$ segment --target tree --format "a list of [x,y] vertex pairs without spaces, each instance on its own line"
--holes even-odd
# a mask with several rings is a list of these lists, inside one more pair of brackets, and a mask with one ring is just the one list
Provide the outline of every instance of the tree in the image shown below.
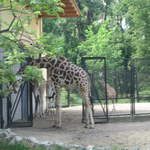
[[124,21],[124,30],[125,34],[128,38],[129,41],[128,42],[130,45],[131,56],[134,57],[149,57],[150,51],[150,44],[149,40],[150,34],[149,30],[150,26],[150,16],[149,12],[150,4],[148,0],[132,0],[134,1],[126,0],[122,0],[124,1],[119,1],[114,8],[115,8],[115,14],[119,14],[119,17],[121,14],[121,17]]
[[[62,12],[64,10],[61,8],[62,4],[60,0],[49,0],[45,1],[39,0],[3,0],[1,1],[0,2],[0,13],[7,12],[12,16],[12,20],[9,22],[5,22],[2,18],[2,14],[0,17],[0,47],[3,54],[3,58],[0,63],[0,85],[4,85],[0,92],[0,96],[8,95],[8,93],[12,90],[9,85],[13,85],[16,82],[17,78],[16,74],[13,72],[12,67],[16,64],[22,63],[25,62],[28,57],[36,57],[43,52],[46,53],[46,50],[50,51],[48,48],[48,43],[44,48],[42,41],[46,42],[46,37],[38,39],[40,40],[35,41],[34,42],[30,35],[34,31],[26,30],[26,28],[28,24],[32,18],[41,14],[41,12],[50,14],[56,16],[58,15],[58,12]],[[27,74],[26,79],[39,79],[39,74],[37,74],[30,68],[27,69]],[[24,41],[28,43],[28,45],[25,45],[21,42]],[[37,71],[39,71],[38,68]]]
[[150,34],[149,30],[150,28],[150,15],[149,11],[150,7],[150,2],[147,0],[141,1],[143,0],[135,0],[133,1],[128,3],[130,4],[128,10],[127,14],[126,14],[130,28],[130,29],[132,33],[132,43],[134,48],[135,46],[135,51],[136,53],[132,56],[137,57],[150,57],[150,40],[149,42]]
[[[82,42],[80,46],[79,45],[80,51],[81,51],[88,56],[93,56],[110,57],[119,57],[121,54],[121,46],[119,42],[114,37],[116,32],[116,28],[115,26],[112,30],[111,27],[109,30],[109,20],[106,20],[100,27],[97,32],[93,31],[93,27],[91,26],[87,31],[86,40]],[[115,41],[115,45],[114,43]]]
[[77,0],[77,3],[81,12],[81,17],[77,18],[60,19],[54,18],[56,19],[49,19],[44,20],[44,31],[47,33],[53,33],[55,36],[60,37],[60,35],[64,42],[64,46],[63,47],[64,49],[62,53],[60,54],[62,54],[73,61],[75,63],[77,63],[78,57],[79,59],[81,54],[82,55],[78,48],[79,44],[83,41],[86,40],[86,31],[89,25],[90,25],[95,21],[99,19],[100,16],[101,18],[101,12],[102,14],[104,5],[102,1],[96,0],[93,1],[89,0],[83,0],[81,1]]

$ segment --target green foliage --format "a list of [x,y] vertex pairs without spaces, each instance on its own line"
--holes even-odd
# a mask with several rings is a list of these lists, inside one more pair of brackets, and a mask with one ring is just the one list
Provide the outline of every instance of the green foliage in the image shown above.
[[7,0],[3,0],[0,2],[0,6],[4,6],[8,8],[13,8],[13,12],[14,10],[16,11],[20,11],[18,10],[23,8],[25,7],[30,9],[23,11],[23,9],[21,13],[28,13],[32,14],[34,13],[35,15],[39,15],[42,13],[40,12],[45,13],[46,13],[56,16],[58,15],[58,12],[63,12],[63,10],[61,6],[64,6],[62,2],[59,0],[49,0],[45,1],[39,0],[12,0],[14,1]]
[[43,146],[34,146],[34,147],[27,145],[19,143],[13,144],[8,144],[8,142],[9,141],[0,139],[0,150],[45,150],[47,149]]
[[77,18],[71,18],[63,19],[59,18],[49,19],[44,19],[44,32],[48,32],[53,34],[55,38],[56,36],[62,38],[64,43],[62,51],[60,54],[65,56],[75,63],[77,63],[78,57],[80,60],[80,55],[81,53],[78,48],[78,45],[86,38],[85,34],[85,30],[89,27],[87,26],[93,23],[93,21],[94,21],[98,19],[102,9],[100,8],[103,8],[103,4],[102,1],[97,0],[91,1],[87,1],[85,0],[79,1],[78,0],[76,1],[80,9],[81,15],[81,17]]
[[55,35],[50,33],[48,34],[44,33],[43,36],[40,37],[37,42],[40,43],[38,44],[43,46],[39,48],[41,48],[41,53],[48,56],[54,56],[54,55],[58,56],[63,54],[64,48],[63,49],[64,44],[64,40],[61,36],[59,37],[55,36]]
[[132,25],[131,29],[133,32],[133,46],[135,46],[136,50],[136,52],[135,56],[138,57],[150,57],[150,40],[149,42],[150,34],[149,30],[150,28],[150,10],[149,12],[150,6],[150,2],[147,0],[143,1],[141,0],[134,0],[129,7],[129,12],[128,10],[127,16],[129,19],[132,18],[130,22],[128,23]]
[[41,69],[40,69],[35,66],[26,66],[24,73],[22,76],[25,81],[32,81],[40,83],[43,81],[42,73]]
[[68,91],[69,90],[63,89],[61,91],[61,100],[62,106],[67,106],[68,105],[68,101],[66,100],[69,100],[70,106],[75,106],[83,104],[82,103],[82,99],[79,93],[80,92],[74,91],[70,91],[69,93],[70,93],[68,97]]
[[118,56],[127,58],[134,57],[149,57],[150,52],[149,51],[149,44],[150,44],[149,40],[150,34],[149,30],[150,20],[150,14],[149,12],[150,4],[148,0],[134,0],[132,1],[128,0],[116,1],[112,0],[96,1],[88,1],[83,0],[82,2],[77,1],[79,7],[81,11],[81,17],[76,19],[66,19],[68,20],[60,19],[54,19],[44,20],[44,30],[47,32],[51,32],[59,37],[61,35],[62,38],[64,38],[64,50],[63,54],[68,57],[75,62],[77,62],[77,60],[80,55],[89,56],[93,56],[93,54],[96,56],[119,57]]
[[[19,64],[25,62],[28,57],[32,58],[36,58],[41,54],[47,54],[51,56],[61,52],[61,45],[63,45],[63,42],[61,42],[61,39],[52,40],[51,41],[52,37],[51,35],[42,37],[37,40],[33,40],[32,38],[35,33],[34,31],[29,30],[28,26],[31,21],[34,17],[36,17],[42,13],[45,13],[56,16],[58,15],[58,12],[63,12],[62,5],[63,7],[63,5],[60,0],[49,0],[45,1],[39,0],[4,0],[0,1],[0,12],[4,12],[8,11],[11,16],[12,16],[12,20],[9,22],[2,20],[2,16],[0,16],[0,21],[3,25],[2,27],[0,23],[0,48],[3,49],[3,59],[0,65],[0,85],[4,85],[0,92],[0,95],[5,96],[7,96],[11,91],[10,86],[15,83],[17,79],[17,75],[13,72],[12,68],[17,64]],[[28,66],[25,71],[25,73],[23,77],[25,81],[33,81],[42,82],[42,76],[41,71],[37,68],[33,66]],[[22,41],[29,44],[25,45],[22,42]]]
[[15,50],[9,51],[11,52],[7,51],[5,52],[5,56],[7,56],[5,62],[6,63],[12,65],[23,62],[25,61],[26,55],[24,52],[20,52],[20,51],[13,49]]
[[121,53],[121,46],[117,43],[114,44],[115,27],[114,29],[109,29],[107,21],[106,22],[102,24],[98,31],[95,33],[91,26],[87,32],[86,41],[82,42],[82,43],[79,47],[81,52],[86,53],[87,56],[93,56],[110,57],[120,57]]
[[[0,0],[0,11],[3,11],[3,9],[9,10],[12,14],[15,20],[10,23],[11,24],[5,23],[7,28],[11,25],[8,31],[2,33],[0,27],[0,47],[5,50],[5,61],[6,68],[11,68],[15,64],[25,61],[26,57],[37,58],[39,54],[42,54],[50,56],[57,55],[63,55],[65,56],[75,63],[79,63],[80,56],[92,56],[117,57],[131,58],[132,57],[150,57],[150,42],[149,40],[150,34],[149,30],[150,26],[150,15],[149,11],[150,5],[149,0],[117,0],[119,1],[111,0],[105,0],[101,1],[97,0],[92,1],[82,0],[83,1],[76,0],[81,12],[81,17],[77,18],[73,18],[61,19],[63,18],[44,19],[44,26],[43,26],[45,34],[36,41],[32,41],[34,44],[34,46],[27,46],[23,47],[20,41],[22,38],[22,32],[29,33],[33,35],[36,34],[32,31],[27,31],[26,28],[29,22],[33,16],[30,16],[30,14],[38,15],[42,12],[57,16],[58,12],[62,12],[62,5],[60,0],[49,0],[45,1],[39,0],[13,0],[13,2],[6,0]],[[128,61],[124,62],[120,61],[119,64],[123,63],[124,67],[127,67],[130,62]],[[28,75],[31,77],[26,77],[26,79],[33,79],[33,75],[30,69]],[[117,63],[113,62],[110,67],[118,68]],[[93,66],[96,68],[99,66],[101,67],[104,65],[101,63],[97,63]],[[16,18],[17,14],[28,14],[21,18],[19,16]],[[2,80],[10,82],[5,75]],[[27,43],[30,43],[30,37],[28,37]],[[23,9],[26,7],[31,9]],[[2,21],[0,15],[0,22]]]
[[150,42],[149,40],[150,34],[149,30],[150,26],[150,12],[149,14],[150,5],[149,0],[131,0],[133,1],[127,0],[122,0],[124,1],[120,1],[115,7],[115,14],[120,16],[126,20],[124,21],[126,21],[124,26],[126,35],[129,37],[130,41],[129,41],[131,49],[133,50],[131,55],[134,57],[150,57]]
[[7,86],[15,82],[16,80],[16,76],[12,69],[9,65],[2,62],[0,62],[0,85],[3,85],[3,88],[0,88],[0,96],[4,96],[8,95],[11,91],[11,89]]

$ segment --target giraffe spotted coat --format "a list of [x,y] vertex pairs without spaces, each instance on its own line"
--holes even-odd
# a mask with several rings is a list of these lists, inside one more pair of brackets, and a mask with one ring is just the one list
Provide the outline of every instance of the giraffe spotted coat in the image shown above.
[[29,62],[28,61],[28,65],[34,65],[40,68],[47,68],[47,78],[52,82],[53,82],[56,93],[56,112],[55,127],[61,127],[61,119],[60,100],[60,88],[75,88],[79,89],[81,95],[85,106],[85,110],[86,126],[84,127],[93,128],[94,128],[94,121],[90,104],[90,98],[89,100],[90,92],[89,77],[87,73],[80,67],[79,67],[66,59],[66,58],[62,56],[57,58],[53,58],[49,57],[45,56],[47,57],[42,57],[39,59],[35,59]]

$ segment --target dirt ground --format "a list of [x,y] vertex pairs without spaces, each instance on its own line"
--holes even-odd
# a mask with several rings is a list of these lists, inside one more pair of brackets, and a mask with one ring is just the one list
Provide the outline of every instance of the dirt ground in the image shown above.
[[[51,128],[53,120],[36,120],[34,121],[34,125],[33,127],[25,128],[13,128],[12,131],[21,136],[30,136],[35,137],[39,140],[44,141],[52,141],[62,143],[73,144],[84,145],[107,146],[132,147],[138,147],[146,149],[146,148],[150,148],[150,116],[141,119],[139,118],[132,121],[131,118],[125,119],[122,118],[118,121],[114,121],[113,119],[108,123],[95,124],[95,129],[88,129],[84,128],[84,124],[82,123],[81,122],[81,118],[82,110],[81,106],[75,106],[77,107],[63,108],[62,113],[62,128],[60,129]],[[116,111],[113,113],[124,112],[125,110],[129,111],[130,109],[130,105],[126,104],[117,104],[116,107]],[[142,104],[138,104],[137,108],[142,108],[137,111],[141,112],[146,112],[149,110],[150,113],[150,104],[146,103]]]

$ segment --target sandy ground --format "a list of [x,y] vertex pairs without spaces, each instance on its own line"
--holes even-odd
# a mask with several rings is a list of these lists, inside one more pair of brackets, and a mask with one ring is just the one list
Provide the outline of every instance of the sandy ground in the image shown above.
[[[61,129],[56,129],[51,127],[52,125],[53,120],[35,120],[34,123],[34,127],[24,128],[18,128],[12,129],[17,135],[26,136],[31,136],[35,137],[39,140],[46,141],[51,141],[63,143],[83,145],[107,146],[132,147],[140,147],[146,149],[146,148],[150,148],[150,116],[145,118],[139,118],[132,121],[131,118],[125,119],[122,118],[118,121],[111,119],[112,120],[108,123],[95,124],[95,129],[88,129],[84,128],[84,124],[82,123],[81,122],[81,106],[75,106],[77,107],[63,108],[62,113],[62,120],[63,120]],[[116,107],[116,111],[111,113],[127,112],[130,111],[130,105],[128,104],[117,104]],[[137,112],[150,112],[150,104],[144,103],[146,104],[138,104],[137,108]],[[110,110],[112,109],[111,107]]]

